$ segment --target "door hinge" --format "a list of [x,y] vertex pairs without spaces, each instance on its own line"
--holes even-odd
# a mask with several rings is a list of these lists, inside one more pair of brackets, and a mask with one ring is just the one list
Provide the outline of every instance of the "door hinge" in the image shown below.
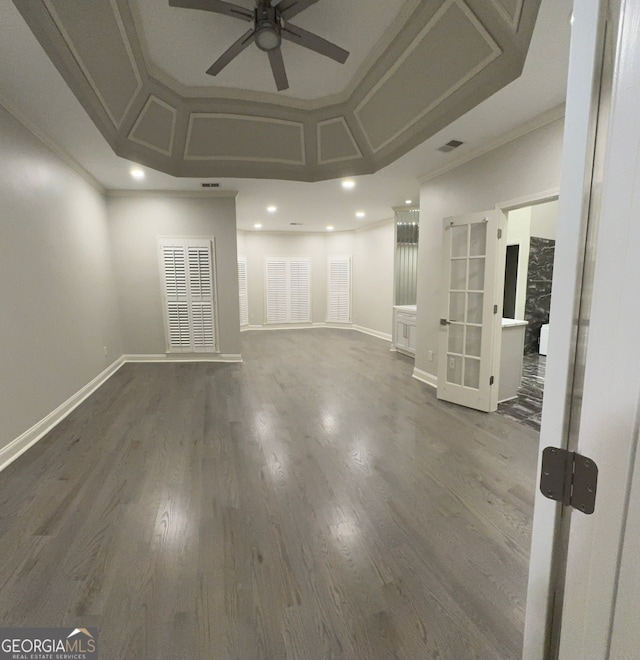
[[495,380],[494,376],[491,376],[490,379],[489,384],[492,385],[494,384],[494,380]]
[[540,490],[544,496],[572,507],[586,514],[592,514],[595,508],[598,468],[594,461],[577,453],[554,447],[548,447],[543,450],[542,465],[540,481]]
[[494,305],[493,310],[494,315],[498,313],[498,305]]
[[502,229],[498,228],[497,233],[498,239],[501,239],[502,237]]

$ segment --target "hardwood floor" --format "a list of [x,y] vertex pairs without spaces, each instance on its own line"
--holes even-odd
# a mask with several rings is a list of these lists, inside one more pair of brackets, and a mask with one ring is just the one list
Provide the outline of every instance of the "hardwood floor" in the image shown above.
[[436,401],[433,390],[411,378],[413,361],[389,351],[389,343],[351,331],[317,330],[243,333],[243,364],[128,364],[40,442],[0,474],[0,626],[98,626],[101,659],[322,659],[435,658],[448,660],[520,658],[537,448],[536,431],[498,414],[487,415]]

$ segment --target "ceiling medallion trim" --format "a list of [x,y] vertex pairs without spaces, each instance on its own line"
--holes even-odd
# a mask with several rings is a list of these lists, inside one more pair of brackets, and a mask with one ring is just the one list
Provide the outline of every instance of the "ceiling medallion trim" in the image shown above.
[[[300,122],[257,116],[228,113],[212,113],[203,112],[190,114],[183,158],[187,161],[207,161],[211,162],[232,161],[267,163],[302,166],[306,165],[304,125]],[[255,123],[261,123],[292,126],[298,129],[300,142],[300,160],[254,156],[202,156],[188,155],[191,145],[194,120],[198,119],[230,119]]]
[[[343,162],[354,160],[362,159],[363,155],[344,117],[342,116],[318,122],[317,127],[317,139],[318,165],[326,165],[334,163]],[[355,153],[353,155],[329,159],[322,159],[322,144],[321,131],[322,127],[335,123],[341,123],[350,141]]]
[[[393,142],[459,89],[466,83],[502,54],[502,50],[465,2],[461,0],[447,0],[415,38],[403,54],[377,83],[373,87],[356,107],[353,113],[372,152],[376,154]],[[378,145],[374,145],[368,132],[360,116],[363,109],[371,99],[395,73],[449,10],[455,4],[466,16],[486,42],[492,52],[469,71],[453,85],[392,135]]]
[[53,4],[53,0],[42,0],[45,6],[60,33],[103,109],[116,129],[120,129],[136,98],[143,86],[143,82],[126,31],[116,0],[108,0],[121,36],[137,85],[135,90],[124,109],[120,118],[116,118],[107,103],[74,44]]
[[[177,109],[151,93],[145,103],[127,137],[131,141],[151,149],[161,154],[168,156],[172,156],[175,136],[177,116]],[[152,103],[156,103],[170,112],[172,115],[168,149],[163,149],[158,146],[136,137],[135,134],[140,125],[145,118],[147,111]]]

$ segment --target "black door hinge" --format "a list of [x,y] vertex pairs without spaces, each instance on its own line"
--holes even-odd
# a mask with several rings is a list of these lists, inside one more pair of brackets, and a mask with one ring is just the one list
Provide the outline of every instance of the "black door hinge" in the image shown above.
[[491,375],[489,384],[492,385],[493,385],[495,380],[494,376],[492,376]]
[[598,468],[594,461],[577,453],[554,447],[547,447],[543,451],[540,485],[540,490],[545,497],[562,503],[566,506],[570,506],[586,514],[592,514],[595,508]]

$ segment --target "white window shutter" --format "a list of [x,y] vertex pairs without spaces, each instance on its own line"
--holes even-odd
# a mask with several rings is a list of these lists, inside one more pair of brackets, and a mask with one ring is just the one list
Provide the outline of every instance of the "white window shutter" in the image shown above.
[[289,322],[294,323],[306,323],[311,321],[310,314],[310,264],[308,259],[297,259],[289,259],[289,299],[290,303],[289,318]]
[[288,323],[288,264],[286,259],[268,258],[266,261],[266,323]]
[[212,242],[207,239],[177,239],[160,239],[161,267],[163,279],[168,351],[173,353],[208,352],[216,352],[215,322],[215,311]]
[[328,310],[327,321],[338,323],[351,323],[351,256],[345,257],[330,257],[328,267],[329,274],[328,289]]
[[246,326],[249,324],[248,301],[247,265],[246,257],[238,257],[238,278],[239,300],[240,326]]
[[214,300],[213,295],[213,276],[211,246],[210,241],[189,239],[187,247],[189,290],[191,307],[192,327],[192,352],[215,352]]

